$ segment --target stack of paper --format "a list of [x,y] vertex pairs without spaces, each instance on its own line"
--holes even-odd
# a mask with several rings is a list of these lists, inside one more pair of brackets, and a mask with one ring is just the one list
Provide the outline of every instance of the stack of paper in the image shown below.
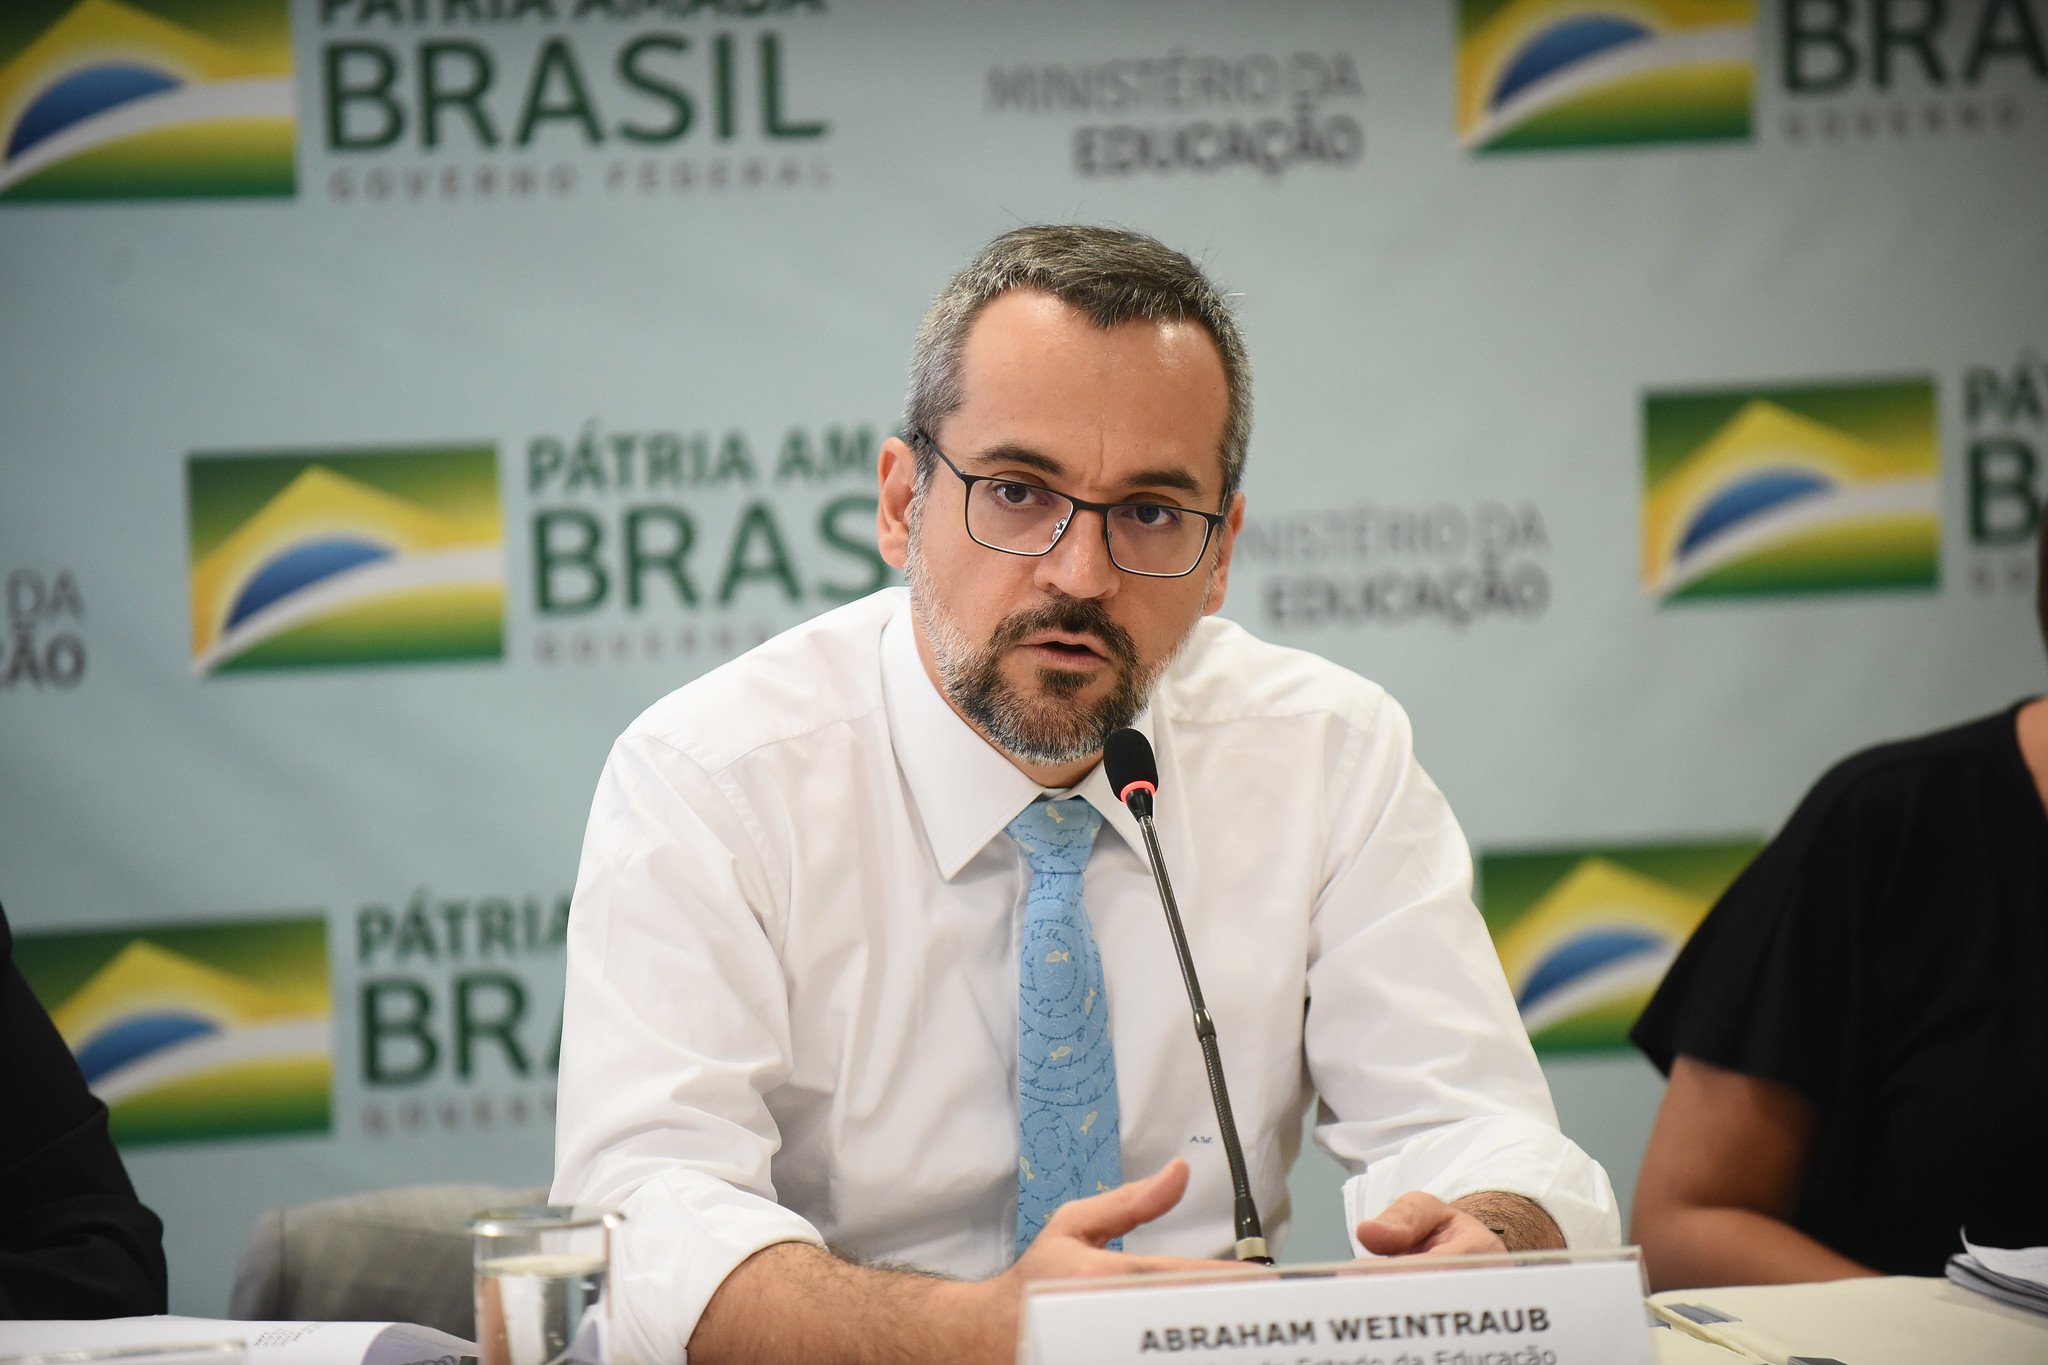
[[1951,1256],[1946,1273],[1950,1281],[2008,1304],[2048,1315],[2048,1247],[2009,1249],[1982,1247],[1970,1243],[1965,1235],[1966,1252]]
[[251,1365],[458,1365],[477,1351],[473,1344],[431,1328],[408,1324],[339,1322],[248,1322],[157,1316],[94,1321],[25,1321],[0,1324],[0,1356],[61,1357],[65,1365],[112,1365],[130,1359],[164,1359],[170,1347],[236,1342],[244,1349],[228,1356]]

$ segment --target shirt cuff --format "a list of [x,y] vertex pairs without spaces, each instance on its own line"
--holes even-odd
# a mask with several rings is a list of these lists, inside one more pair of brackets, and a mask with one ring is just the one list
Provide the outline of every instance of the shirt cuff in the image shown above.
[[770,1245],[794,1241],[823,1245],[823,1239],[807,1220],[778,1204],[697,1171],[669,1171],[643,1182],[624,1202],[622,1223],[614,1234],[607,1290],[613,1303],[607,1353],[616,1365],[676,1365],[687,1360],[687,1346],[707,1302],[731,1272],[754,1253]]
[[1540,1206],[1555,1221],[1571,1250],[1603,1249],[1621,1245],[1618,1207],[1606,1172],[1581,1149],[1550,1126],[1519,1116],[1491,1116],[1464,1120],[1409,1140],[1396,1154],[1370,1164],[1364,1172],[1349,1179],[1342,1188],[1347,1232],[1355,1256],[1371,1256],[1356,1240],[1355,1228],[1361,1222],[1374,1218],[1403,1193],[1419,1189],[1447,1202],[1486,1190],[1519,1194]]

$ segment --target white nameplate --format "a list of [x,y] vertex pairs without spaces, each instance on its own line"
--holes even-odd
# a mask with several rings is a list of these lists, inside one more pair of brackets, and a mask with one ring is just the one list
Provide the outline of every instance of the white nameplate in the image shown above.
[[1026,1298],[1020,1360],[1030,1365],[1161,1365],[1164,1361],[1254,1365],[1650,1365],[1652,1358],[1638,1253],[1632,1248],[1620,1252],[1564,1253],[1369,1262],[1363,1265],[1221,1271],[1189,1275],[1033,1284]]

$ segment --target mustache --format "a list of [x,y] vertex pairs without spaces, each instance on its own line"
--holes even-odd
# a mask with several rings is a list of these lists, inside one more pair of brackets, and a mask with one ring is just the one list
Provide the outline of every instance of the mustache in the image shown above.
[[1031,635],[1047,631],[1093,636],[1100,642],[1106,654],[1129,671],[1138,665],[1138,653],[1133,639],[1109,614],[1102,604],[1094,600],[1063,597],[1044,605],[1015,614],[1001,623],[990,638],[991,653],[999,653],[1020,644]]

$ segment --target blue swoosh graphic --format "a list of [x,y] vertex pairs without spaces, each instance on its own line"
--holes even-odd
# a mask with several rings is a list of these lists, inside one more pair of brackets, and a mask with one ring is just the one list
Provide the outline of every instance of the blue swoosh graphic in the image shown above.
[[1584,932],[1566,941],[1539,962],[1524,984],[1517,998],[1517,1005],[1525,1013],[1542,999],[1593,971],[1626,958],[1664,949],[1669,945],[1664,938],[1653,933],[1634,929],[1609,928]]
[[215,1022],[197,1015],[164,1012],[138,1015],[120,1020],[90,1037],[78,1051],[76,1059],[88,1084],[129,1062],[191,1038],[219,1033],[221,1029]]
[[163,71],[134,64],[105,64],[82,69],[55,82],[26,107],[10,135],[5,158],[11,161],[26,150],[73,125],[109,109],[180,86],[183,82]]
[[359,565],[393,557],[392,549],[366,541],[351,539],[323,539],[296,545],[269,560],[249,579],[235,599],[226,624],[230,628],[278,600]]
[[1778,506],[1827,491],[1832,485],[1830,480],[1808,471],[1767,471],[1747,477],[1729,486],[1706,503],[1688,524],[1677,551],[1681,559],[1698,546],[1740,523]]
[[1653,30],[1631,20],[1608,16],[1589,16],[1562,21],[1537,35],[1520,49],[1501,75],[1489,100],[1489,108],[1496,109],[1522,90],[1567,67],[1612,48],[1652,37]]

